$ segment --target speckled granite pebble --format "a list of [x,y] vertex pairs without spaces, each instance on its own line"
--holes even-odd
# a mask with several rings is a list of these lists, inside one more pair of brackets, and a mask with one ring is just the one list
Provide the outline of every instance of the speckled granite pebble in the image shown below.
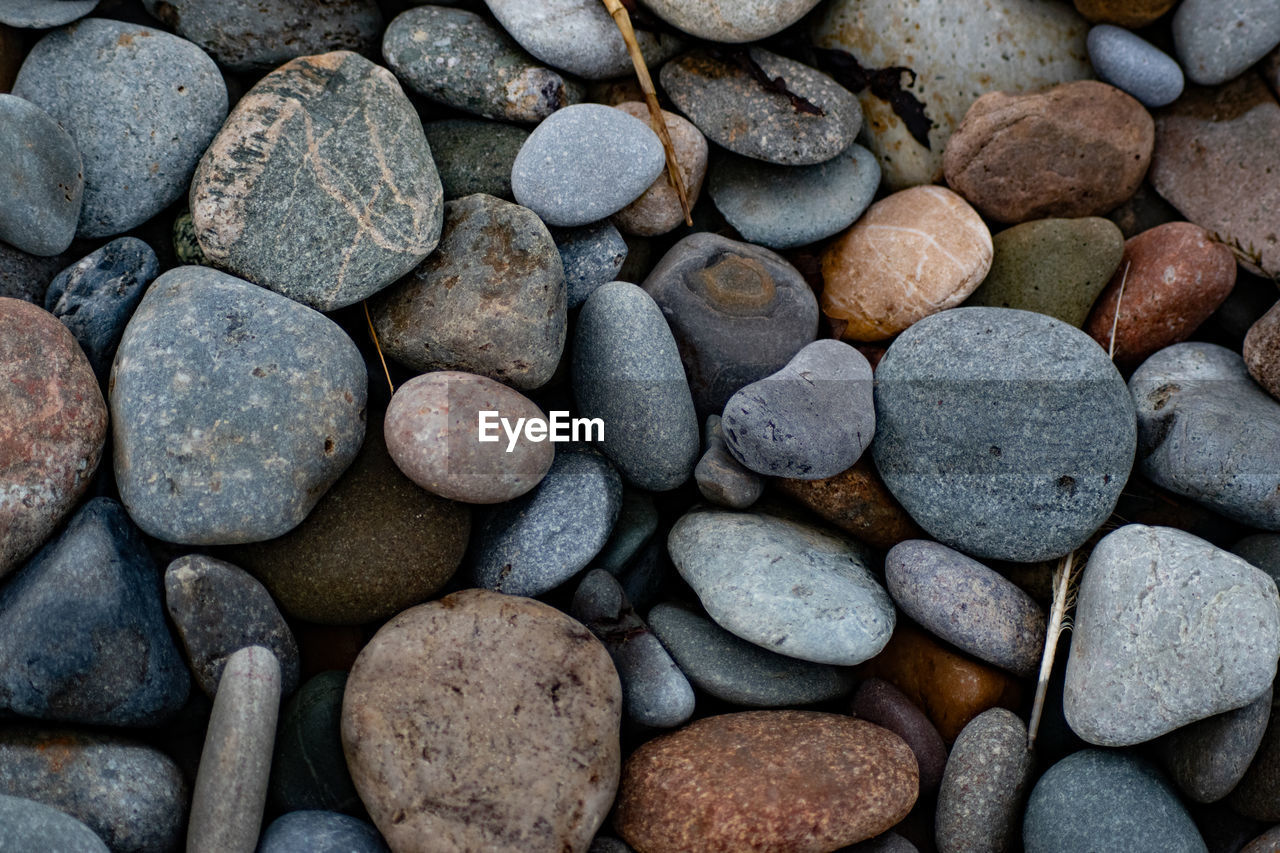
[[262,834],[256,853],[389,853],[389,849],[378,832],[371,824],[350,816],[328,811],[306,810],[289,812],[275,819]]
[[423,127],[441,180],[445,201],[481,193],[508,200],[512,199],[511,170],[519,150],[529,136],[529,131],[517,126],[491,121],[458,118],[426,122]]
[[969,853],[976,850],[1006,853],[1017,850],[1023,802],[1029,790],[1034,769],[1032,753],[1027,749],[1027,726],[1019,716],[1003,708],[994,708],[977,716],[963,729],[953,745],[939,791],[935,830],[939,853]]
[[36,850],[49,850],[58,853],[109,853],[109,849],[99,836],[81,822],[62,811],[31,799],[0,795],[0,851],[7,853],[23,853]]
[[81,208],[84,180],[80,154],[72,138],[41,108],[22,98],[0,93],[0,239],[24,251],[43,256],[56,255],[66,250],[74,239]]
[[628,254],[628,245],[616,227],[608,220],[575,228],[552,228],[551,232],[561,256],[566,282],[568,309],[577,308],[600,286],[617,279]]

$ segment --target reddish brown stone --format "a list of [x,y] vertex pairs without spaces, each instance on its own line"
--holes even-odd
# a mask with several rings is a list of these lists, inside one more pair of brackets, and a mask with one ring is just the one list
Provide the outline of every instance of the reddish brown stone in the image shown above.
[[1076,9],[1092,23],[1107,23],[1130,28],[1138,28],[1153,22],[1174,6],[1177,0],[1075,0]]
[[850,709],[854,716],[888,729],[900,737],[908,744],[916,758],[919,771],[920,789],[922,793],[934,792],[941,782],[947,759],[947,749],[940,734],[924,713],[897,688],[888,682],[878,678],[869,678],[862,683],[853,696]]
[[1244,340],[1243,355],[1247,368],[1254,379],[1274,397],[1280,400],[1280,301],[1251,326]]
[[1102,216],[1135,194],[1149,166],[1154,140],[1154,122],[1140,102],[1118,89],[1096,81],[1077,81],[1032,94],[986,93],[974,103],[948,143],[943,159],[946,182],[989,218],[1008,223],[1018,223],[1040,218]]
[[846,716],[808,711],[753,711],[706,718],[640,746],[626,763],[614,822],[621,837],[643,853],[737,853],[748,849],[780,853],[823,853],[880,834],[902,820],[919,795],[916,761],[905,741],[886,729]]
[[1232,252],[1199,226],[1185,222],[1172,222],[1154,227],[1126,241],[1121,263],[1100,296],[1084,328],[1105,349],[1110,350],[1114,323],[1114,361],[1123,368],[1134,368],[1157,350],[1187,339],[1225,300],[1235,285],[1236,263]]
[[10,27],[0,24],[0,93],[9,93],[23,60],[25,52],[22,40],[17,31]]
[[0,556],[1,578],[37,549],[86,490],[99,463],[107,429],[107,407],[92,368],[75,338],[53,315],[25,301],[0,297]]
[[904,540],[926,537],[885,486],[870,460],[867,453],[853,466],[840,474],[820,480],[776,479],[770,481],[777,490],[853,536],[877,548],[887,549]]

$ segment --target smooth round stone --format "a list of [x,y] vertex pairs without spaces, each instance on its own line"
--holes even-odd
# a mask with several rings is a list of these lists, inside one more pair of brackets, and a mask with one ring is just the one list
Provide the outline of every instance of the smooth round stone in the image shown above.
[[1175,52],[1188,78],[1202,86],[1213,86],[1235,78],[1271,51],[1280,41],[1280,17],[1274,4],[1266,0],[1183,0],[1171,20]]
[[1013,308],[1045,314],[1073,326],[1083,327],[1097,299],[1119,266],[1124,252],[1124,238],[1120,229],[1111,221],[1096,216],[1072,219],[1052,218],[1024,222],[993,235],[993,258],[989,272],[967,301],[965,305]]
[[1130,524],[1105,536],[1092,551],[1079,590],[1065,684],[1064,709],[1069,726],[1085,741],[1100,746],[1125,746],[1146,741],[1193,722],[1249,704],[1271,685],[1280,651],[1280,597],[1271,578],[1240,558],[1178,529]]
[[508,200],[512,198],[511,173],[514,162],[520,148],[528,138],[529,131],[512,125],[476,119],[447,119],[424,123],[423,128],[443,186],[444,198],[450,200],[481,193]]
[[60,810],[30,799],[0,795],[0,827],[4,828],[0,840],[0,851],[11,853],[44,849],[61,853],[109,853],[109,849],[97,835],[83,823]]
[[659,526],[659,513],[651,494],[629,487],[624,487],[620,511],[608,541],[593,561],[595,565],[617,576],[622,573],[638,554],[652,542]]
[[84,187],[77,237],[94,238],[115,235],[144,223],[183,196],[199,159],[227,116],[227,91],[219,69],[206,53],[190,42],[159,30],[98,18],[90,18],[46,35],[28,54],[12,91],[43,109],[70,134],[83,159]]
[[953,745],[939,791],[934,833],[940,853],[962,853],[980,849],[1000,852],[1018,849],[1021,809],[1033,775],[1033,756],[1027,746],[1027,727],[1020,717],[1004,708],[993,708],[976,717],[965,727]]
[[1280,821],[1280,714],[1277,713],[1280,697],[1273,689],[1269,712],[1270,717],[1260,744],[1245,774],[1227,797],[1226,803],[1234,813],[1270,823]]
[[813,292],[798,271],[781,257],[768,249],[700,231],[676,242],[645,280],[643,287],[659,305],[677,343],[699,414],[720,414],[734,392],[781,369],[817,335],[818,308]]
[[1220,801],[1235,789],[1249,768],[1266,732],[1272,706],[1272,689],[1268,688],[1262,695],[1241,708],[1201,720],[1176,730],[1162,739],[1158,746],[1160,757],[1173,780],[1185,795],[1196,802],[1207,803]]
[[1193,342],[1168,347],[1152,355],[1131,377],[1129,386],[1137,408],[1139,434],[1137,468],[1154,484],[1191,499],[1240,523],[1270,531],[1280,529],[1280,404],[1253,382],[1239,354],[1213,344]]
[[806,100],[822,114],[795,108],[789,99],[766,90],[747,69],[716,49],[699,49],[667,62],[660,71],[661,86],[673,103],[711,141],[735,153],[771,163],[793,166],[811,165],[832,159],[854,142],[863,121],[856,97],[829,77],[815,69],[760,48],[745,48],[750,59],[771,79],[784,77],[788,90]]
[[[485,4],[504,29],[531,54],[550,65],[591,80],[604,79],[630,75],[634,70],[626,44],[605,6],[595,0],[485,0]],[[682,42],[677,36],[646,29],[636,29],[636,42],[650,68],[659,65],[678,49]]]
[[682,850],[726,851],[752,848],[778,850],[832,850],[878,835],[904,818],[919,794],[915,760],[906,744],[894,734],[869,723],[834,714],[789,710],[744,712],[704,718],[676,732],[646,742],[630,756],[625,766],[614,822],[621,837],[636,849],[658,853]]
[[647,0],[646,7],[673,26],[697,38],[713,41],[735,43],[755,41],[776,34],[800,19],[816,5],[819,0]]
[[864,549],[849,541],[809,525],[771,516],[714,509],[693,510],[678,520],[667,539],[670,556],[681,576],[695,591],[711,618],[732,633],[767,650],[818,663],[853,665],[868,660],[882,650],[894,629],[895,615],[892,601],[871,572]]
[[177,713],[187,699],[190,679],[166,622],[158,587],[158,572],[139,533],[117,501],[97,497],[82,506],[60,534],[0,588],[0,708],[28,717],[99,725],[140,726],[160,724]]
[[70,135],[39,107],[21,98],[0,93],[0,174],[0,238],[21,250],[43,256],[60,254],[69,247],[75,235],[81,207],[84,182],[80,153]]
[[295,59],[266,75],[238,102],[201,159],[191,184],[190,204],[200,248],[211,262],[237,275],[317,309],[331,311],[360,301],[409,273],[437,246],[443,220],[443,190],[417,113],[391,72],[353,53],[338,51]]
[[872,202],[880,182],[880,166],[870,151],[854,143],[830,160],[810,166],[781,166],[727,153],[718,153],[712,164],[709,190],[716,207],[730,224],[749,242],[780,249],[810,244],[831,236],[853,224]]
[[0,542],[0,578],[11,571],[43,544],[88,488],[100,461],[106,435],[107,409],[88,360],[70,332],[53,315],[24,301],[0,297],[0,410],[6,414],[0,421],[0,495],[0,528],[6,532]]
[[609,220],[570,229],[552,228],[551,233],[557,244],[564,270],[567,294],[567,308],[572,309],[578,307],[599,287],[617,279],[628,254],[628,245],[617,228]]
[[522,431],[512,447],[509,437],[500,433],[497,441],[479,442],[480,412],[495,412],[514,426],[520,419],[545,419],[541,410],[522,394],[489,378],[456,371],[443,371],[418,376],[400,386],[391,400],[384,423],[387,450],[401,472],[420,487],[450,500],[483,504],[500,503],[519,497],[538,485],[552,465],[555,452],[552,442],[531,442]]
[[851,714],[893,732],[907,743],[916,759],[922,794],[936,791],[941,781],[947,761],[947,749],[937,729],[924,713],[918,708],[897,688],[890,683],[879,678],[872,677],[864,680],[855,693],[850,704]]
[[62,26],[92,13],[99,0],[0,0],[0,23],[15,27],[28,28],[46,28]]
[[345,49],[371,56],[375,50],[384,22],[375,0],[267,0],[251,6],[246,2],[226,2],[222,0],[142,0],[146,10],[179,35],[197,44],[229,71],[244,73],[266,72],[300,56]]
[[610,810],[620,773],[619,730],[622,699],[618,677],[607,651],[585,627],[555,609],[534,600],[480,590],[466,590],[403,612],[382,627],[361,653],[351,672],[343,702],[342,739],[354,782],[374,822],[393,849],[416,849],[424,838],[445,849],[584,850]]
[[1141,28],[1163,16],[1178,0],[1073,0],[1077,11],[1091,22],[1103,22],[1129,28]]
[[991,233],[976,211],[957,194],[943,187],[928,186],[903,190],[874,203],[858,221],[829,245],[821,259],[824,287],[820,306],[846,341],[885,341],[929,315],[961,304],[980,284],[992,266],[993,248]]
[[675,339],[655,299],[636,285],[613,281],[595,290],[583,305],[577,321],[571,367],[573,393],[581,416],[604,421],[604,438],[597,444],[628,481],[639,488],[657,491],[671,490],[689,479],[701,451],[697,417]]
[[1247,370],[1254,380],[1274,398],[1280,399],[1280,310],[1274,305],[1255,321],[1246,334],[1242,349],[1242,354]]
[[79,342],[100,382],[105,384],[115,352],[127,324],[147,288],[160,272],[156,253],[144,241],[131,237],[122,237],[110,242],[60,273],[50,284],[44,299],[45,308],[66,325]]
[[886,484],[916,522],[938,541],[975,557],[1030,562],[1057,558],[1084,543],[1109,517],[1128,478],[1136,440],[1133,410],[1121,377],[1103,351],[1081,331],[1041,314],[1002,308],[959,308],[926,318],[897,338],[877,367],[876,398],[877,435],[872,447],[875,463]]
[[722,427],[728,449],[746,468],[764,475],[819,480],[839,473],[854,465],[871,441],[876,428],[870,364],[859,351],[840,341],[825,339],[806,345],[779,371],[742,388],[725,405]]
[[559,250],[546,227],[531,210],[490,196],[478,194],[445,203],[445,223],[438,248],[403,280],[376,295],[369,307],[383,352],[418,372],[450,370],[479,374],[522,390],[534,389],[548,382],[560,361],[566,337],[566,288]]
[[478,520],[471,548],[471,560],[477,585],[508,594],[531,596],[546,593],[582,570],[604,546],[621,509],[622,480],[606,458],[591,450],[560,450],[549,471],[529,496],[497,507]]
[[1089,749],[1074,753],[1053,765],[1034,786],[1023,820],[1023,841],[1027,853],[1077,853],[1084,850],[1123,850],[1137,853],[1207,853],[1207,849],[1193,821],[1161,775],[1145,761],[1117,752]]
[[[612,216],[612,220],[619,229],[628,234],[643,236],[656,236],[668,233],[684,223],[683,208],[668,171],[664,170],[640,197]],[[708,147],[706,139],[694,125],[682,116],[663,110],[662,114],[685,189],[687,201],[691,208],[696,204],[700,196],[708,165]],[[645,102],[629,101],[615,107],[652,127],[652,120]]]
[[341,328],[319,313],[260,287],[206,267],[180,267],[161,276],[148,290],[124,333],[112,372],[111,389],[115,473],[122,500],[139,527],[154,537],[184,544],[233,544],[275,538],[299,524],[355,457],[364,435],[367,376],[363,358]]
[[747,468],[732,455],[725,441],[720,415],[709,415],[705,431],[705,450],[694,471],[694,478],[702,496],[713,504],[733,509],[744,509],[755,503],[764,491],[764,478]]
[[854,682],[850,671],[841,668],[804,661],[771,652],[738,637],[705,618],[681,607],[660,603],[648,613],[649,626],[692,684],[713,697],[738,705],[763,708],[810,704],[834,699],[847,693]]
[[945,546],[924,540],[910,540],[896,545],[885,558],[886,587],[897,605],[913,620],[961,650],[1024,677],[1034,677],[1040,665],[1046,629],[1045,613],[1027,593],[985,565]]
[[305,682],[283,708],[280,717],[272,762],[269,793],[273,806],[281,811],[320,809],[347,812],[358,812],[362,807],[350,776],[342,749],[340,730],[342,702],[348,675],[343,671],[327,671],[314,676]]
[[[0,794],[39,801],[85,824],[116,853],[151,853],[178,849],[181,844],[190,794],[178,765],[160,750],[120,736],[61,729],[47,729],[8,726],[0,735]],[[33,848],[28,849],[51,849],[46,844]]]
[[307,810],[290,812],[275,819],[264,832],[257,848],[257,853],[389,853],[389,849],[376,829],[365,821],[346,815],[328,811]]
[[1161,107],[1173,102],[1183,91],[1184,81],[1182,69],[1174,59],[1128,29],[1107,24],[1092,27],[1087,38],[1087,47],[1091,63],[1099,78],[1132,96],[1149,108]]
[[538,214],[549,225],[564,227],[586,225],[614,214],[641,196],[663,172],[666,158],[659,137],[647,124],[622,111],[599,104],[575,104],[556,111],[537,126],[518,153],[512,169],[512,189],[516,201]]
[[884,484],[868,454],[864,454],[854,466],[832,477],[820,480],[776,479],[771,484],[774,489],[811,511],[829,523],[873,547],[886,550],[904,540],[923,537],[923,532],[900,505]]
[[437,6],[417,6],[395,17],[383,36],[382,51],[390,68],[414,91],[437,102],[490,119],[536,123],[578,99],[572,84],[552,69],[540,65],[504,33],[473,12]]

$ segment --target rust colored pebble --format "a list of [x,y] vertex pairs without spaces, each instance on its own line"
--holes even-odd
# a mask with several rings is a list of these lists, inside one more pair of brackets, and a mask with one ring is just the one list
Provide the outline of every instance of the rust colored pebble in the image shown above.
[[884,485],[868,456],[864,457],[844,472],[822,480],[775,479],[771,481],[774,488],[841,529],[876,548],[887,549],[907,539],[924,538],[924,534]]
[[782,710],[745,712],[704,718],[678,731],[647,742],[632,754],[624,769],[615,818],[617,831],[631,846],[646,853],[737,853],[748,849],[776,853],[824,853],[878,835],[898,823],[909,812],[918,795],[917,763],[908,745],[894,733],[862,720],[829,713]]
[[1251,376],[1274,397],[1280,400],[1280,304],[1279,302],[1253,324],[1245,338],[1243,348],[1243,358]]
[[1155,21],[1175,5],[1176,0],[1075,0],[1075,8],[1088,20],[1095,23],[1107,23],[1130,28],[1142,27]]

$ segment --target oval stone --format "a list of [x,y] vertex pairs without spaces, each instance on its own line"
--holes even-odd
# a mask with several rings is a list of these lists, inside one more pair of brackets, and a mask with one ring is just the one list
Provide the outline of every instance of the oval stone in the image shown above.
[[1183,91],[1184,81],[1182,69],[1174,59],[1144,39],[1122,27],[1103,24],[1090,29],[1087,45],[1091,62],[1100,79],[1128,93],[1149,108],[1165,106],[1178,98]]
[[0,93],[0,192],[0,238],[23,251],[42,256],[57,255],[67,250],[75,236],[80,213],[84,186],[83,167],[79,151],[68,133],[39,107],[22,98]]
[[31,28],[44,28],[55,27],[70,23],[92,12],[97,4],[98,0],[0,0],[0,21],[12,27]]
[[720,42],[738,43],[756,41],[776,34],[800,19],[817,4],[818,0],[647,0],[646,7],[673,26],[697,38]]
[[1017,849],[1022,806],[1034,772],[1033,756],[1027,745],[1027,727],[1020,717],[1004,708],[993,708],[977,716],[963,729],[953,745],[939,789],[935,833],[939,853],[967,853],[979,849],[1002,853]]
[[922,537],[923,533],[885,486],[868,454],[864,454],[855,465],[835,476],[819,480],[774,479],[772,485],[777,491],[815,513],[829,523],[873,547],[887,550],[903,540]]
[[388,853],[389,849],[376,829],[365,821],[336,812],[316,810],[292,811],[275,819],[262,834],[256,853]]
[[298,810],[329,810],[357,813],[363,808],[353,785],[342,748],[340,730],[342,702],[348,675],[345,671],[329,670],[313,676],[305,682],[281,710],[271,767],[269,796],[274,809],[283,812]]

